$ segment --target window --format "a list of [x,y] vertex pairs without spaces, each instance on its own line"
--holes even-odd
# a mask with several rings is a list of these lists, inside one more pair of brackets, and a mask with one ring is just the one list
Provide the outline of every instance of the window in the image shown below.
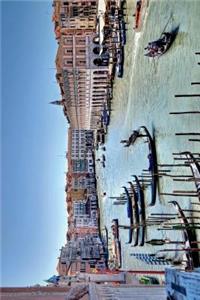
[[72,49],[69,49],[65,48],[64,50],[64,54],[71,54],[72,53]]
[[96,47],[93,49],[93,53],[97,55],[100,53],[100,47]]
[[72,44],[72,38],[71,37],[68,37],[64,38],[64,42],[63,40],[64,44]]
[[78,7],[74,6],[76,7],[72,7],[72,15],[73,17],[78,16]]
[[102,64],[102,60],[100,58],[96,58],[95,60],[94,58],[94,62],[93,60],[94,65],[100,66]]
[[69,65],[72,66],[72,61],[68,60],[65,60],[64,64],[65,62],[65,65]]
[[83,65],[87,62],[84,60],[83,60],[79,61],[80,66],[81,65]]
[[63,13],[60,14],[61,21],[65,21],[66,17],[67,16]]

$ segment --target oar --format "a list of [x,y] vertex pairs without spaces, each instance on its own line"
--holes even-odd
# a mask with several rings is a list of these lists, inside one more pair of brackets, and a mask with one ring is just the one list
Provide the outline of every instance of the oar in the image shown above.
[[162,35],[165,31],[170,21],[173,16],[172,12],[171,14],[162,32],[160,36],[160,39]]

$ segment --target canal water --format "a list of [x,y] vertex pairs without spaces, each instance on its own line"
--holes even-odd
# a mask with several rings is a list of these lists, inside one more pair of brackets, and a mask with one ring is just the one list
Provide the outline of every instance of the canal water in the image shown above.
[[[199,152],[200,143],[188,141],[191,136],[176,136],[175,133],[182,132],[200,132],[200,114],[171,115],[170,112],[187,111],[200,111],[199,104],[199,98],[175,98],[174,94],[194,94],[200,92],[200,87],[190,83],[200,81],[199,56],[194,53],[200,50],[199,30],[200,26],[200,0],[179,0],[145,1],[141,31],[136,33],[133,28],[135,1],[127,0],[127,42],[125,49],[124,74],[123,79],[115,78],[112,105],[111,120],[105,142],[106,151],[98,150],[96,154],[100,159],[104,152],[106,159],[106,167],[102,168],[100,164],[96,162],[100,211],[101,215],[101,227],[107,226],[111,235],[110,225],[113,218],[118,218],[120,224],[128,224],[126,206],[115,206],[110,196],[119,196],[123,191],[122,186],[127,185],[133,174],[140,175],[143,169],[147,169],[149,164],[147,159],[148,151],[148,145],[142,138],[132,146],[125,148],[119,141],[128,138],[132,131],[142,125],[146,126],[151,133],[154,127],[158,164],[172,164],[181,162],[174,160],[172,153],[184,151]],[[129,234],[126,230],[120,229],[120,236],[122,247],[122,269],[162,270],[165,266],[155,265],[149,265],[135,258],[130,254],[137,253],[154,253],[163,247],[153,246],[133,247],[127,243]],[[159,38],[163,30],[169,31],[179,25],[179,32],[175,41],[167,53],[158,59],[153,60],[144,56],[144,49],[148,42]],[[198,202],[198,198],[182,197],[158,196],[156,206],[148,207],[150,200],[150,192],[147,188],[145,194],[147,217],[153,212],[176,212],[173,206],[167,202],[176,199],[183,208],[199,208],[199,206],[193,205],[190,202]],[[159,193],[170,193],[174,190],[195,190],[194,183],[175,182],[171,177],[161,177],[159,181]],[[172,240],[181,240],[181,232],[158,231],[156,226],[147,229],[146,240],[168,237]],[[171,170],[170,174],[192,174],[189,167],[166,167]],[[167,257],[174,256],[173,252],[168,252]],[[168,248],[176,248],[173,244]],[[107,196],[102,196],[105,191]]]

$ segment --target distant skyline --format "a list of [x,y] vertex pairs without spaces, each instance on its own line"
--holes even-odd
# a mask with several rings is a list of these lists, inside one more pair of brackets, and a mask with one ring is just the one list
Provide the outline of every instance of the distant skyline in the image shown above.
[[55,59],[57,47],[51,20],[52,12],[52,1],[4,1],[1,3],[2,15],[2,107],[2,201],[1,205],[2,223],[2,236],[1,253],[2,265],[1,269],[2,281],[1,286],[27,286],[39,283],[45,284],[44,280],[56,273],[57,258],[59,254],[59,248],[64,244],[67,222],[66,217],[65,194],[64,190],[65,184],[65,173],[67,169],[65,154],[67,147],[67,130],[68,126],[61,107],[50,105],[50,101],[60,98],[59,89],[55,77]]

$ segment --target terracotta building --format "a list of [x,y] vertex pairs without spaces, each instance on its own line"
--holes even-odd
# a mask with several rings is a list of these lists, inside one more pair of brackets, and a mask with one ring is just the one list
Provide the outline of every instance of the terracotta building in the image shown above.
[[110,86],[110,77],[108,64],[109,62],[109,53],[107,48],[100,49],[97,33],[97,1],[86,1],[78,0],[76,1],[60,1],[60,3],[54,2],[55,8],[53,18],[55,25],[56,38],[59,39],[59,44],[56,59],[56,65],[57,71],[56,78],[60,87],[62,97],[60,101],[55,101],[51,103],[55,104],[62,105],[65,114],[72,127],[76,129],[97,129],[101,127],[101,117],[104,106],[107,105],[108,96],[108,89]]

